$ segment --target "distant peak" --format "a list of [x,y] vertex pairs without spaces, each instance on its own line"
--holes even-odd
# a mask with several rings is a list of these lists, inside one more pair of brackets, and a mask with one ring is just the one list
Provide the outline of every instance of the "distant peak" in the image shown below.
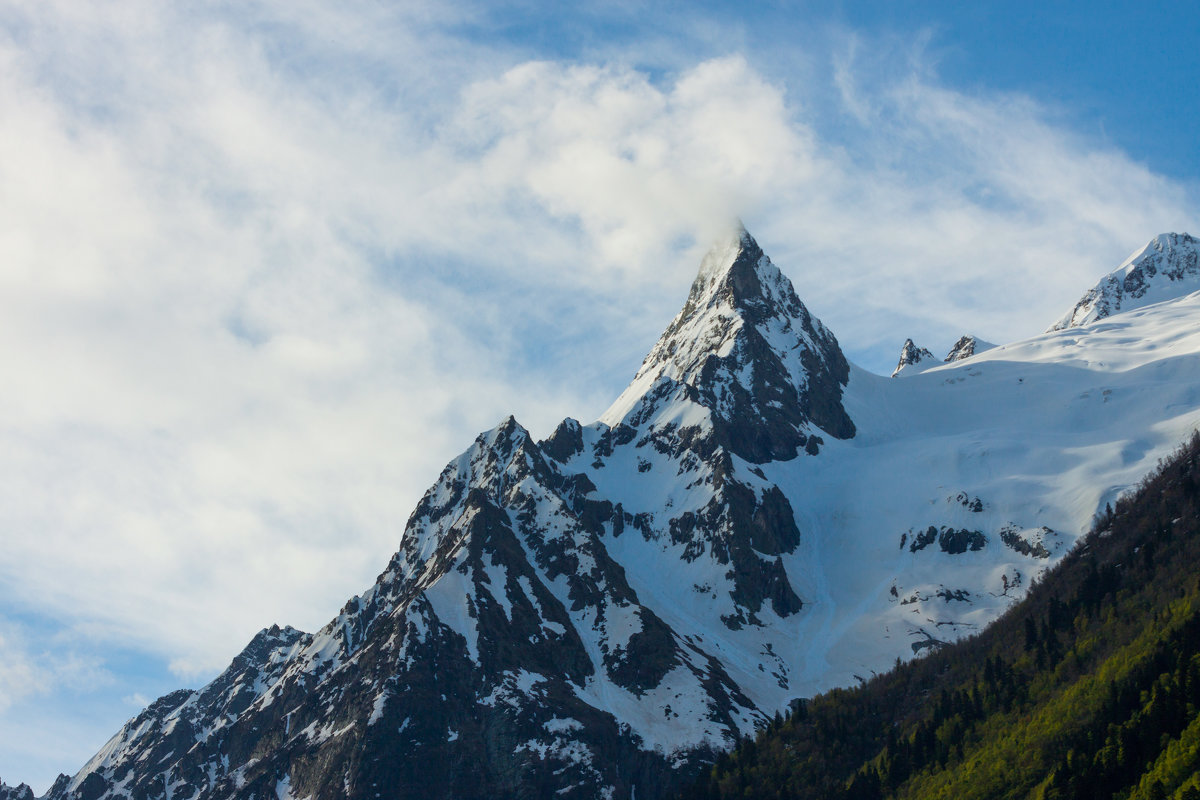
[[992,343],[984,341],[972,335],[964,335],[954,344],[944,360],[947,363],[965,359],[995,347]]
[[481,433],[476,440],[477,445],[489,451],[511,453],[523,445],[533,442],[527,429],[518,422],[514,415],[510,415],[491,430]]
[[1149,245],[1161,250],[1179,247],[1189,247],[1194,249],[1197,244],[1197,239],[1184,231],[1183,233],[1164,233],[1156,236]]
[[[918,371],[922,371],[932,365],[936,360],[932,352],[925,348],[918,347],[910,337],[903,344],[897,366],[891,376],[893,378]],[[919,365],[925,365],[917,369],[913,369]]]
[[968,335],[964,335],[957,340],[944,360],[946,362],[950,362],[967,358],[975,354],[976,342],[975,337]]
[[1093,288],[1089,289],[1071,310],[1047,330],[1053,331],[1086,325],[1114,314],[1181,297],[1200,289],[1200,241],[1186,233],[1165,233],[1157,236],[1130,256],[1116,269],[1104,276]]

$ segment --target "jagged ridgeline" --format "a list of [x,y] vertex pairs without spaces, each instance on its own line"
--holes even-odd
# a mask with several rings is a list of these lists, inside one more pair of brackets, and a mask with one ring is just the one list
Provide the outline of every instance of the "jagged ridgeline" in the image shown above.
[[677,795],[682,798],[804,798],[871,800],[878,798],[1041,798],[1159,800],[1200,798],[1200,542],[1200,435],[1195,435],[1175,455],[1099,518],[1093,531],[1031,590],[1028,597],[981,634],[897,668],[857,689],[834,691],[801,704],[719,761],[698,784]]

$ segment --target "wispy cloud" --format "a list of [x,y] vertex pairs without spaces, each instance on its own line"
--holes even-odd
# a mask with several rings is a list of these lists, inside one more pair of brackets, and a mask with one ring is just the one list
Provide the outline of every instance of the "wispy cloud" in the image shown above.
[[834,141],[824,135],[825,121],[811,120],[819,140],[816,181],[792,183],[762,227],[783,244],[776,259],[799,266],[793,273],[801,292],[850,347],[869,360],[884,342],[897,342],[909,335],[943,348],[964,331],[1002,342],[1038,333],[1102,274],[1158,232],[1196,227],[1197,211],[1181,184],[1150,171],[1121,152],[1065,128],[1054,112],[1018,94],[963,94],[939,85],[919,43],[907,46],[877,42],[869,57],[860,59],[861,41],[850,35],[834,57],[838,105],[846,112]]
[[111,684],[114,678],[97,656],[78,652],[67,643],[54,641],[31,642],[28,630],[15,622],[0,617],[0,693],[0,713],[5,712],[16,703],[55,691],[66,691],[86,693]]
[[50,686],[50,680],[44,669],[40,669],[22,641],[17,640],[17,634],[9,625],[0,630],[0,653],[4,653],[4,658],[0,660],[0,713],[4,712],[16,701],[29,695],[47,691]]

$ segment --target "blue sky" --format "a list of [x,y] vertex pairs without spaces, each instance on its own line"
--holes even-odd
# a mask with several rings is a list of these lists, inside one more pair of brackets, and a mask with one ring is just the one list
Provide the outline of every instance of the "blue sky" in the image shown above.
[[[786,79],[790,65],[785,51],[798,46],[811,52],[833,33],[851,33],[883,41],[925,42],[925,56],[943,84],[966,92],[1017,92],[1041,101],[1073,129],[1120,148],[1157,171],[1194,181],[1200,176],[1200,148],[1195,148],[1195,78],[1200,72],[1200,53],[1190,45],[1200,33],[1200,14],[1187,2],[1133,3],[1129,2],[971,3],[874,0],[869,2],[666,3],[651,13],[635,4],[607,3],[602,11],[587,5],[565,13],[540,14],[535,3],[497,4],[462,27],[469,36],[484,41],[500,39],[534,58],[586,59],[611,53],[618,43],[665,37],[702,20],[721,31],[708,36],[711,52],[742,52],[766,72]],[[674,62],[653,51],[628,53],[628,57],[645,69],[670,69]]]
[[276,622],[315,630],[375,577],[397,545],[409,511],[446,462],[510,412],[539,436],[568,414],[590,422],[615,398],[682,301],[706,244],[731,216],[740,216],[858,365],[887,372],[908,335],[939,353],[966,331],[998,343],[1040,333],[1102,275],[1159,232],[1200,229],[1200,158],[1196,149],[1199,14],[1186,4],[952,3],[583,4],[569,10],[532,3],[115,3],[101,8],[65,1],[0,6],[0,148],[0,216],[0,470],[0,778],[44,789],[59,771],[75,772],[120,725],[161,692],[210,680],[257,630]]
[[939,55],[938,72],[947,85],[967,91],[1011,91],[1030,95],[1060,113],[1065,124],[1121,149],[1158,172],[1194,182],[1200,175],[1200,153],[1195,146],[1196,107],[1187,99],[1195,94],[1195,77],[1200,74],[1200,52],[1186,44],[1200,34],[1200,16],[1191,4],[1180,2],[1138,4],[1112,1],[1044,3],[863,3],[844,6],[841,17],[849,26],[873,31],[904,30],[915,36],[924,28],[932,35],[932,49]]

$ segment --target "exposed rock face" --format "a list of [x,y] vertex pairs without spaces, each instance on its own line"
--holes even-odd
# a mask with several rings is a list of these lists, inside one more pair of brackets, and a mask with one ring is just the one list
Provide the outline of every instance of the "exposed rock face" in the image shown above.
[[[987,538],[981,531],[958,528],[930,526],[923,531],[909,532],[912,536],[909,551],[915,553],[922,550],[936,542],[941,550],[947,554],[956,555],[971,551],[983,550],[987,543]],[[901,547],[909,540],[909,533],[902,538]]]
[[1052,557],[1052,551],[1056,546],[1057,533],[1045,526],[1033,529],[1022,530],[1019,526],[1009,524],[1000,530],[1000,538],[1005,545],[1022,554],[1036,558],[1045,559]]
[[970,357],[975,354],[976,346],[976,338],[964,335],[953,346],[943,362],[950,362]]
[[994,348],[993,344],[981,340],[974,336],[964,335],[954,344],[943,362],[948,363],[965,359]]
[[906,339],[901,351],[900,357],[897,366],[890,377],[896,378],[906,373],[910,374],[922,370],[914,368],[919,366],[923,369],[936,363],[933,353],[927,349],[918,347],[911,339]]
[[1167,233],[1158,236],[1084,294],[1075,307],[1047,330],[1052,331],[1085,325],[1107,317],[1119,311],[1126,311],[1189,294],[1200,289],[1200,241],[1186,233]]

